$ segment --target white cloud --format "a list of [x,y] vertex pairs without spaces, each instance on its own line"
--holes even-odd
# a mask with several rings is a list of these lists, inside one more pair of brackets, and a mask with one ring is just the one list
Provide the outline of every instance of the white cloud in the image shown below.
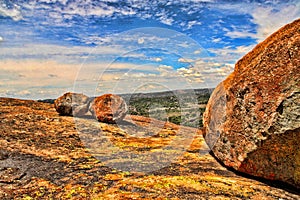
[[[157,66],[153,65],[131,65],[124,63],[115,63],[111,66],[102,74],[100,79],[98,79],[99,84],[96,90],[98,95],[100,93],[110,92],[117,93],[127,93],[136,92],[142,88],[144,88],[143,91],[146,92],[167,90],[168,88],[173,89],[184,89],[192,87],[195,88],[203,87],[207,87],[206,83],[204,82],[204,78],[200,72],[197,68],[184,68],[177,70],[171,66],[167,65],[161,65]],[[115,65],[119,65],[121,71],[115,71],[110,68],[116,69]],[[151,88],[146,85],[152,85]],[[94,86],[89,88],[95,88]],[[144,90],[144,89],[148,88],[148,90]],[[90,91],[91,94],[94,91]]]
[[157,70],[160,74],[160,76],[173,76],[174,72],[175,72],[172,66],[164,65],[160,65],[157,69]]
[[[149,48],[153,47],[162,46],[170,39],[166,36],[160,35],[156,32],[163,31],[161,30],[166,31],[167,29],[158,28],[154,27],[148,27],[146,28],[141,28],[133,29],[119,33],[111,34],[103,36],[91,35],[93,36],[86,36],[84,32],[80,37],[85,44],[95,44],[99,46],[95,48],[119,47],[118,48],[122,47],[122,49],[127,51],[134,50],[137,48],[137,44],[141,46],[142,47],[144,46]],[[119,54],[119,51],[115,52]]]
[[271,34],[278,30],[278,29],[286,24],[291,22],[296,19],[300,17],[300,1],[296,0],[288,2],[290,4],[280,2],[269,5],[267,3],[263,4],[254,3],[226,4],[217,5],[217,8],[227,12],[236,12],[240,13],[244,15],[247,14],[252,16],[251,20],[257,27],[255,31],[251,30],[250,31],[251,27],[243,26],[243,25],[233,27],[232,26],[233,30],[231,30],[224,28],[225,33],[226,31],[226,36],[233,38],[245,38],[249,37],[258,40],[258,42],[262,41]]
[[0,36],[0,42],[4,41],[3,37]]
[[172,70],[174,69],[172,66],[166,65],[159,65],[159,66],[158,70],[159,69],[169,70],[167,71]]
[[1,47],[0,56],[1,56],[7,59],[13,58],[16,59],[21,59],[25,57],[34,58],[45,59],[51,59],[58,60],[62,62],[71,63],[82,63],[85,58],[92,59],[95,57],[104,57],[120,55],[124,54],[126,51],[120,46],[112,45],[92,47],[72,46],[66,46],[47,44],[28,44],[28,43],[24,45],[19,47]]
[[[91,0],[79,1],[74,1],[74,2],[63,0],[65,1],[59,1],[65,5],[63,7],[57,6],[53,7],[55,11],[62,14],[73,15],[79,15],[84,17],[89,16],[93,16],[91,15],[102,17],[110,17],[114,15],[116,13],[123,15],[133,15],[137,13],[132,9],[130,7],[126,7],[124,6],[120,8],[120,7],[109,6],[107,3],[103,2],[98,2],[96,3]],[[44,2],[50,4],[51,2],[48,1]],[[42,5],[38,5],[39,7]]]
[[49,3],[54,3],[59,2],[65,5],[68,0],[38,0],[41,2],[51,4]]
[[[35,57],[41,59],[41,64],[26,62],[26,66],[13,63],[6,65],[13,67],[3,68],[5,60],[0,61],[0,68],[7,76],[8,80],[0,80],[1,84],[9,83],[18,87],[41,87],[53,84],[54,87],[62,86],[66,88],[73,84],[74,79],[78,82],[91,86],[100,81],[103,87],[97,89],[105,92],[116,89],[121,92],[131,91],[131,89],[147,82],[161,83],[167,86],[171,85],[181,87],[180,83],[188,82],[197,87],[209,80],[216,82],[233,71],[233,65],[224,63],[235,63],[237,59],[251,50],[253,46],[242,46],[236,47],[228,46],[221,49],[209,49],[218,56],[207,60],[199,59],[205,51],[185,38],[180,33],[178,37],[173,36],[175,31],[168,31],[158,28],[146,28],[105,36],[93,35],[85,37],[85,33],[78,33],[78,39],[87,44],[97,44],[96,48],[80,46],[61,46],[57,45],[24,43],[24,46],[16,47],[5,47],[6,41],[1,47],[0,56],[6,58],[12,55],[20,60],[25,57]],[[248,26],[233,27],[233,31],[225,30],[230,38],[241,38],[250,37],[256,39],[263,39],[280,25],[299,15],[299,6],[292,5],[276,10],[266,6],[262,7],[257,4],[252,4],[250,9],[237,2],[235,7],[228,8],[242,13],[251,14],[253,22],[257,25],[257,33]],[[59,2],[63,3],[66,7],[55,7],[53,12],[48,16],[62,24],[66,17],[72,18],[75,13],[84,17],[92,15],[103,17],[114,17],[118,15],[129,15],[136,14],[134,8],[139,5],[132,5],[132,9],[125,6],[121,8],[110,6],[105,1],[94,3],[90,0],[84,1],[52,0],[43,0],[44,3]],[[177,70],[171,66],[163,65],[167,56],[159,54],[148,56],[144,51],[140,52],[141,48],[160,49],[165,55],[178,55],[182,56],[177,61],[181,63],[192,63],[188,68],[181,68]],[[110,66],[108,61],[113,57],[140,58],[152,61],[155,66],[145,65],[138,66],[128,63],[118,63],[115,59]],[[163,23],[170,25],[177,23],[177,18],[168,11],[163,11],[159,15],[155,15],[156,11],[145,14],[145,18],[154,17]],[[85,58],[88,60],[100,58],[97,63],[93,60],[94,65],[86,64],[78,79],[71,69],[75,70]],[[215,2],[202,0],[176,1],[167,4],[185,4],[194,3],[200,6],[199,2]],[[15,94],[30,95],[39,93],[28,88],[24,88],[23,93],[15,90]],[[187,21],[184,25],[189,28],[202,23],[195,21]],[[145,4],[143,8],[151,10],[149,2],[139,2],[139,4]],[[193,5],[189,5],[187,12],[192,11],[197,12]],[[217,43],[222,41],[222,37],[211,39],[211,41]],[[61,63],[71,61],[75,66]],[[59,74],[54,70],[68,72],[65,74]],[[56,60],[56,62],[49,62],[42,59]],[[52,9],[49,4],[43,8]],[[40,93],[49,91],[40,89]],[[217,4],[211,4],[212,8]],[[224,40],[221,44],[226,44]],[[178,81],[180,77],[182,81]]]
[[7,3],[4,2],[0,3],[0,16],[9,17],[16,21],[18,21],[22,19],[23,19],[23,17],[20,10],[20,6],[19,6],[15,4],[6,5],[6,4]]
[[144,42],[144,38],[138,38],[138,44],[143,44]]
[[215,87],[217,83],[218,83],[226,78],[234,69],[234,64],[228,64],[222,59],[220,59],[220,62],[217,62],[218,59],[216,57],[206,60],[202,59],[190,60],[191,64],[188,68],[182,67],[177,70],[180,75],[188,79],[190,82],[207,84],[207,87]]
[[227,32],[225,35],[231,38],[235,38],[233,39],[240,38],[256,38],[257,36],[257,34],[248,32],[246,31],[229,31],[231,32]]
[[216,59],[215,57],[214,59],[220,62],[225,63],[236,63],[238,59],[239,59],[247,53],[252,49],[254,48],[255,44],[254,45],[244,46],[236,46],[238,47],[227,46],[223,48],[215,49],[209,49],[210,52],[217,55]]
[[199,78],[203,76],[202,75],[200,71],[195,67],[187,68],[181,67],[183,68],[179,68],[177,71],[179,74],[185,77],[195,77]]
[[162,62],[162,58],[158,57],[154,58],[149,59],[156,62]]
[[185,58],[180,58],[179,57],[178,62],[185,63],[191,63],[195,61],[193,59]]
[[[94,35],[87,37],[83,37],[82,41],[86,44],[97,44],[99,45],[111,43],[113,38],[111,37],[105,36],[107,37],[102,37]],[[72,39],[71,37],[70,39]]]
[[217,1],[215,0],[184,0],[184,1],[189,2],[202,3],[200,2],[205,3],[213,3]]
[[224,78],[230,74],[233,70],[234,69],[234,65],[233,64],[229,64],[213,63],[207,63],[203,70],[202,71],[203,75],[204,73],[206,77],[207,76],[209,75],[211,77],[215,76],[219,77],[223,77]]
[[194,25],[201,25],[202,23],[198,21],[189,21],[187,24],[187,29],[191,29]]
[[212,41],[212,42],[217,43],[221,42],[222,40],[222,38],[214,38]]
[[258,33],[254,36],[260,41],[264,40],[267,36],[268,36],[276,31],[281,27],[288,23],[290,23],[294,20],[300,17],[300,3],[298,0],[298,3],[293,5],[286,5],[286,4],[279,9],[275,10],[269,7],[258,7],[252,11],[253,21],[254,23],[258,25],[257,32]]
[[196,50],[192,53],[196,54],[199,54],[203,52],[203,50],[201,49],[197,49],[199,50]]
[[173,24],[174,20],[175,19],[169,18],[166,16],[161,16],[160,19],[160,21],[164,24],[171,26]]
[[202,74],[201,71],[200,71],[196,68],[195,67],[187,68],[181,67],[183,68],[179,68],[177,71],[180,76],[185,78],[189,83],[195,83],[193,84],[198,83],[198,84],[200,83],[204,83],[205,81],[205,79]]
[[[227,66],[216,63],[209,63],[199,60],[194,61],[195,67],[175,69],[171,66],[167,65],[138,65],[127,63],[103,63],[78,65],[70,64],[63,64],[52,61],[28,60],[24,61],[0,61],[0,67],[2,74],[6,79],[0,79],[0,94],[4,96],[22,98],[31,98],[35,99],[42,98],[56,98],[65,92],[69,91],[82,92],[90,96],[99,95],[105,93],[128,93],[136,91],[139,88],[149,88],[144,92],[159,91],[166,90],[166,88],[177,89],[207,87],[212,87],[229,72]],[[156,87],[150,88],[145,86],[152,82]],[[208,86],[207,80],[211,81]]]

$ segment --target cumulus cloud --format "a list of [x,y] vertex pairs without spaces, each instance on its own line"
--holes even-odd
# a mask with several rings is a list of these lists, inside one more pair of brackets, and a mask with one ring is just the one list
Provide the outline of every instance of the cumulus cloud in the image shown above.
[[176,71],[180,72],[178,73],[185,77],[202,77],[201,73],[195,68],[187,68],[181,67],[183,68],[180,68]]
[[190,58],[191,65],[188,67],[182,67],[176,70],[183,77],[187,78],[190,82],[197,83],[201,83],[206,84],[207,87],[214,87],[221,81],[229,75],[234,69],[234,64],[230,64],[225,62],[221,59],[219,63],[216,58],[211,58],[207,59],[201,59],[191,60]]

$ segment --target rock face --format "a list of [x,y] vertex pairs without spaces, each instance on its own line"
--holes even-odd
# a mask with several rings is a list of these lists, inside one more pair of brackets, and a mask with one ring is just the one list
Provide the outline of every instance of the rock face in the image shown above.
[[54,105],[56,110],[60,115],[67,116],[82,116],[86,114],[88,110],[88,107],[89,97],[83,94],[77,93],[73,93],[69,92],[67,93],[55,100]]
[[94,99],[91,105],[90,110],[93,115],[95,115],[98,120],[98,121],[108,123],[115,123],[119,121],[122,121],[123,119],[126,115],[128,109],[127,108],[126,102],[120,96],[112,94],[105,94]]
[[205,139],[215,155],[220,160],[227,166],[231,167],[239,171],[263,178],[282,181],[300,188],[300,147],[299,143],[300,133],[300,18],[292,23],[285,26],[259,44],[250,52],[240,60],[236,64],[234,72],[216,88],[211,97],[207,106],[204,116]]
[[[21,199],[153,199],[232,199],[238,200],[251,199],[277,199],[292,200],[299,199],[299,191],[295,190],[291,191],[284,188],[284,183],[275,187],[259,181],[236,175],[222,166],[209,154],[200,156],[199,152],[203,151],[204,141],[201,130],[185,127],[163,122],[164,126],[159,126],[150,119],[144,117],[127,115],[124,120],[133,123],[113,124],[99,123],[90,118],[77,118],[76,122],[72,117],[59,116],[52,104],[33,101],[4,98],[0,98],[0,200]],[[188,150],[179,157],[175,157],[171,165],[156,170],[152,173],[135,172],[136,165],[131,165],[127,163],[139,162],[144,165],[149,165],[156,161],[142,158],[152,152],[162,153],[156,158],[161,162],[169,159],[165,154],[174,155],[175,151],[165,147],[173,143],[181,151],[182,143],[174,141],[178,135],[189,135],[196,132],[194,139]],[[101,160],[83,144],[82,138],[86,137],[92,144],[97,145],[104,158],[106,154],[115,153],[115,157],[107,157]],[[101,131],[94,134],[78,132],[78,123],[83,124],[87,127],[100,127]],[[123,171],[110,167],[112,162],[118,165],[123,164],[131,166],[131,170]],[[135,153],[139,157],[124,156],[124,151]],[[157,134],[149,137],[134,137],[139,132],[148,135]]]

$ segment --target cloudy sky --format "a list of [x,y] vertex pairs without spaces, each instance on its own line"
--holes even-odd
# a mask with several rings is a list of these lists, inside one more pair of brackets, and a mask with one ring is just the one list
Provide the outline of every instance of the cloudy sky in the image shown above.
[[18,1],[0,0],[0,96],[33,99],[56,98],[68,91],[82,92],[88,95],[99,95],[105,93],[120,93],[147,92],[191,88],[213,88],[229,74],[233,71],[234,63],[269,35],[284,25],[300,17],[300,4],[298,0],[246,0],[242,1],[228,0],[175,0],[171,1],[159,0],[148,1],[138,0],[119,1],[115,0],[98,1],[92,0],[22,0]]

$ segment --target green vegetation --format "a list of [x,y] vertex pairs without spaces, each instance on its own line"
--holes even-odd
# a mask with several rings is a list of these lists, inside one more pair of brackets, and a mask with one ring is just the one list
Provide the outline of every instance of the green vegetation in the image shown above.
[[137,94],[130,96],[125,96],[129,109],[129,114],[138,115],[155,118],[160,120],[167,121],[180,125],[188,126],[193,127],[202,127],[203,125],[202,118],[205,108],[210,96],[209,89],[206,93],[202,91],[197,93],[191,93],[190,91],[179,93],[168,92],[162,93]]

